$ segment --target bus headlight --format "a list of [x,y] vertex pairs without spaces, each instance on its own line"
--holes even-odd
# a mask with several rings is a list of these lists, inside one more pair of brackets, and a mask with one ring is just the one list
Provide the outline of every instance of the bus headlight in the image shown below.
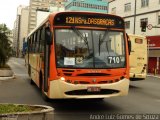
[[65,81],[65,78],[63,77],[59,78],[64,81]]

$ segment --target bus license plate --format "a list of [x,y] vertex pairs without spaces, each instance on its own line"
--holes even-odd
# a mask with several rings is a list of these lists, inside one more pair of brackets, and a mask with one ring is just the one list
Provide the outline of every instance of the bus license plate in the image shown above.
[[100,92],[101,88],[100,90],[100,87],[88,87],[87,90],[87,92]]

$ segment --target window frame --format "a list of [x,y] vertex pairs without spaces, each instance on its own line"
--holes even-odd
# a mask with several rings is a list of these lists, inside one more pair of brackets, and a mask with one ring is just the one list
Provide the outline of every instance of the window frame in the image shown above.
[[141,8],[146,7],[150,6],[149,5],[149,0],[141,0]]
[[131,3],[128,3],[124,4],[124,12],[132,11],[131,10]]
[[145,21],[146,21],[146,25],[148,25],[148,18],[144,18],[140,19],[140,27],[142,27],[142,22]]
[[160,25],[160,14],[158,17],[158,25]]
[[111,10],[112,15],[113,14],[116,14],[116,7],[113,7]]

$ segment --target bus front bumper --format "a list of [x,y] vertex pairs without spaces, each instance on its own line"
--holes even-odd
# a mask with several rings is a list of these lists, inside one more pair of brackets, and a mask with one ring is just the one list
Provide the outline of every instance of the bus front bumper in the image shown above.
[[139,74],[131,73],[130,74],[130,78],[133,79],[145,79],[146,77],[146,73]]
[[[48,94],[49,98],[54,99],[70,98],[71,99],[79,99],[96,98],[107,98],[117,96],[124,96],[128,94],[129,84],[129,80],[124,78],[125,79],[121,80],[118,82],[107,84],[74,84],[68,83],[59,79],[60,80],[56,80],[50,81],[50,85]],[[88,88],[98,88],[96,87],[100,88],[100,91],[98,92],[87,92]]]

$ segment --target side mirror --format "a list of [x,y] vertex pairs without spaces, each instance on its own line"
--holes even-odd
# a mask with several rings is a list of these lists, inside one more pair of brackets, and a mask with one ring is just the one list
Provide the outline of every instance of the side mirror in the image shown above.
[[51,45],[52,43],[52,34],[49,27],[45,28],[45,38],[47,45]]
[[128,40],[128,46],[129,56],[131,52],[131,42],[132,41]]

